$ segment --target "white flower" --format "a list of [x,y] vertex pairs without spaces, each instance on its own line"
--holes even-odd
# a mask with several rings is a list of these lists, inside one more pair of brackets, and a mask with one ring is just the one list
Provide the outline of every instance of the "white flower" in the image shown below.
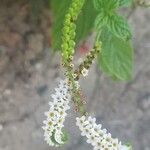
[[45,117],[46,115],[47,119],[43,121],[44,126],[42,127],[44,131],[44,133],[45,141],[51,146],[56,146],[56,147],[64,143],[64,141],[62,141],[62,138],[63,134],[62,129],[64,126],[65,117],[67,116],[66,110],[70,109],[69,103],[71,99],[70,90],[69,86],[68,85],[68,81],[66,80],[61,80],[58,86],[58,88],[55,88],[55,94],[52,94],[51,96],[53,100],[54,101],[49,102],[49,106],[50,106],[49,110],[46,112],[45,113]]
[[96,123],[94,122],[96,122],[96,118],[92,118],[90,115],[88,118],[89,125],[90,124],[93,128],[96,127]]
[[79,128],[81,130],[81,134],[82,136],[86,136],[87,140],[87,143],[90,143],[94,148],[94,150],[130,150],[128,149],[124,149],[127,148],[120,144],[122,143],[117,140],[119,139],[116,139],[112,138],[111,134],[109,132],[108,134],[106,129],[102,129],[102,125],[100,124],[96,124],[96,119],[91,117],[85,118],[87,117],[83,116],[80,118],[76,118],[76,124]]
[[88,70],[85,68],[83,68],[81,72],[84,77],[86,77],[88,74]]

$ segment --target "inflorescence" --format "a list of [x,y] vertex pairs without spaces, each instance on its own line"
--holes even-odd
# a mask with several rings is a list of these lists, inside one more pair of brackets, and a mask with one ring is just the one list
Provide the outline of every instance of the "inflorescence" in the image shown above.
[[51,146],[59,146],[65,143],[65,134],[63,131],[64,124],[65,118],[67,115],[66,111],[70,109],[69,103],[71,99],[70,90],[69,86],[68,85],[68,80],[61,80],[58,86],[58,88],[55,88],[55,94],[52,94],[51,96],[53,100],[52,103],[50,100],[49,105],[50,106],[49,111],[45,112],[47,119],[43,121],[44,125],[43,127],[42,127],[44,131],[45,141]]
[[128,149],[128,147],[124,145],[122,145],[120,141],[117,139],[112,138],[111,134],[107,132],[107,130],[106,129],[102,129],[102,125],[100,124],[96,124],[96,118],[92,118],[90,115],[87,119],[86,116],[82,116],[81,118],[76,117],[76,124],[79,128],[81,132],[81,135],[86,137],[87,139],[87,143],[91,144],[94,148],[94,150],[125,150],[125,148]]
[[62,31],[62,46],[61,44],[62,50],[62,64],[64,68],[65,72],[66,80],[61,80],[57,88],[55,88],[55,94],[51,95],[53,101],[49,101],[49,111],[45,112],[47,118],[43,121],[44,125],[43,127],[45,140],[50,146],[55,146],[57,147],[63,145],[67,140],[67,134],[64,129],[64,122],[67,115],[67,112],[70,108],[69,104],[72,99],[75,106],[77,112],[79,112],[82,117],[76,117],[76,124],[79,128],[81,132],[81,135],[87,137],[87,143],[90,143],[94,148],[94,150],[130,150],[130,147],[121,144],[118,139],[112,138],[110,133],[108,133],[106,129],[102,129],[102,125],[96,123],[96,119],[91,117],[87,117],[87,113],[84,106],[85,101],[82,98],[82,92],[78,81],[81,76],[86,77],[88,73],[90,67],[93,61],[97,56],[101,50],[102,43],[96,39],[96,41],[93,48],[78,67],[78,68],[74,70],[73,57],[75,49],[76,24],[76,19],[77,21],[78,16],[81,11],[84,4],[85,0],[72,0],[72,2],[67,14],[66,14],[64,23],[64,27]]

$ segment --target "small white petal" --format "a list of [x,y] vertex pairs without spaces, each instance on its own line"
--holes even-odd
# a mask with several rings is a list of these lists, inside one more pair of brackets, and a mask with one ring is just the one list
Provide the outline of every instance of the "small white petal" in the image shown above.
[[81,72],[84,77],[88,75],[88,71],[85,67]]
[[44,119],[43,124],[47,124],[47,120],[45,120]]

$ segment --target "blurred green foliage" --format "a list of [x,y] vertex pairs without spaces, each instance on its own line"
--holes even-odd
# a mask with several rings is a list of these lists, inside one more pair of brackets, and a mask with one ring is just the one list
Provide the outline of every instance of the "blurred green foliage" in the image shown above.
[[[132,4],[132,0],[86,0],[86,1],[76,23],[76,38],[75,40],[76,44],[87,37],[93,29],[99,34],[100,32],[100,41],[102,41],[102,52],[99,57],[98,62],[101,70],[110,76],[114,79],[122,80],[126,80],[131,79],[132,75],[133,63],[133,51],[130,40],[131,38],[131,33],[126,19],[118,14],[118,10],[122,7],[127,7]],[[44,1],[40,0],[31,0],[30,2],[32,6],[34,15],[38,15],[43,7],[46,6],[50,7],[51,12],[53,17],[52,30],[52,46],[53,50],[61,50],[62,36],[62,30],[64,23],[64,19],[72,0],[48,0]]]
[[[53,14],[54,20],[52,28],[52,46],[54,50],[60,50],[61,40],[61,31],[63,27],[63,25],[65,14],[66,14],[71,2],[71,0],[51,0],[50,3],[51,9]],[[91,0],[87,0],[81,12],[77,21],[76,38],[76,40],[77,44],[80,40],[85,38],[92,30],[97,13],[95,9],[94,10],[93,1]]]

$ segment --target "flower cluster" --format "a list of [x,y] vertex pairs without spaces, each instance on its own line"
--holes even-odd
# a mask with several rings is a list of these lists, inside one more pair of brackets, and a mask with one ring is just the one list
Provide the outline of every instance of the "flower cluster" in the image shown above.
[[83,75],[84,77],[88,75],[88,71],[90,67],[93,62],[93,61],[97,56],[101,50],[101,46],[102,46],[101,42],[95,42],[94,48],[88,53],[84,60],[79,66],[77,70],[75,70],[76,78],[77,79],[79,79],[80,75]]
[[69,60],[69,64],[70,62],[74,53],[75,42],[75,38],[76,32],[75,33],[76,27],[75,21],[76,21],[79,14],[85,1],[86,0],[76,0],[72,1],[72,2],[67,14],[66,13],[64,24],[62,40],[62,46],[61,44],[62,50],[62,52],[63,62],[65,66]]
[[97,125],[96,123],[96,119],[91,117],[85,118],[87,117],[83,116],[80,118],[76,118],[76,124],[79,128],[81,130],[81,134],[82,136],[86,136],[87,138],[87,143],[90,143],[94,148],[94,150],[128,150],[128,147],[124,145],[120,144],[122,143],[117,140],[119,139],[116,139],[112,138],[110,133],[109,132],[108,134],[106,129],[102,129],[102,125],[100,124]]
[[85,0],[72,0],[71,4],[68,10],[68,12],[65,16],[64,25],[62,32],[62,42],[61,46],[62,50],[62,66],[64,67],[65,71],[66,80],[61,80],[57,88],[55,88],[55,94],[51,95],[53,101],[48,103],[50,106],[49,111],[45,112],[47,118],[43,121],[44,125],[43,127],[45,140],[50,146],[60,146],[67,141],[67,135],[63,129],[64,127],[64,122],[67,115],[66,111],[70,108],[69,103],[72,99],[75,105],[76,111],[80,113],[83,116],[80,118],[76,118],[77,122],[76,123],[81,131],[81,135],[87,137],[87,142],[91,144],[94,148],[94,150],[129,150],[129,147],[123,145],[116,139],[112,138],[110,133],[108,133],[106,129],[102,129],[102,126],[96,124],[96,119],[91,117],[86,118],[85,116],[87,113],[84,105],[85,103],[84,97],[82,94],[80,86],[78,81],[80,78],[80,76],[84,76],[84,77],[88,75],[88,71],[93,62],[93,60],[97,57],[101,50],[102,46],[101,42],[99,40],[99,34],[97,35],[95,43],[93,48],[86,56],[82,63],[75,69],[73,62],[73,57],[75,50],[76,42],[75,44],[76,32],[76,22],[77,18],[83,7]]
[[63,124],[65,120],[66,115],[68,114],[66,112],[69,108],[70,110],[69,101],[71,100],[70,89],[68,85],[68,80],[61,80],[58,86],[58,88],[55,88],[55,94],[52,94],[51,96],[53,100],[52,102],[49,102],[50,107],[48,112],[45,112],[47,119],[43,121],[44,125],[42,128],[43,128],[45,133],[44,132],[45,140],[50,146],[59,146],[65,143],[66,138],[65,135],[64,131],[61,129],[65,126]]

